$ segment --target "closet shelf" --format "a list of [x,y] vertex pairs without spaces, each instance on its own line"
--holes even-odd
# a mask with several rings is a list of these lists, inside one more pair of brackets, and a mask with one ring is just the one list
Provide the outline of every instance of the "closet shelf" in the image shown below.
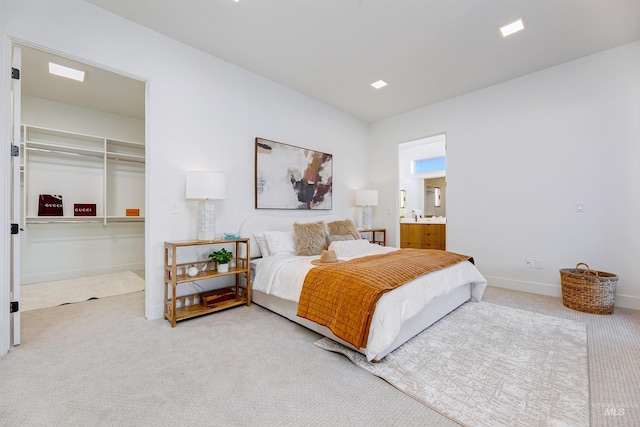
[[140,222],[144,222],[145,218],[141,216],[97,216],[93,217],[83,216],[31,216],[25,218],[27,224],[49,224],[58,223],[62,224],[67,223],[101,223]]
[[[87,223],[140,223],[145,221],[143,216],[123,216],[128,209],[138,209],[144,216],[145,147],[144,143],[113,139],[27,125],[22,125],[22,156],[21,177],[24,191],[23,204],[23,220],[24,224]],[[38,216],[38,198],[40,194],[60,194],[63,198],[63,217]],[[74,216],[74,204],[95,204],[97,216]]]

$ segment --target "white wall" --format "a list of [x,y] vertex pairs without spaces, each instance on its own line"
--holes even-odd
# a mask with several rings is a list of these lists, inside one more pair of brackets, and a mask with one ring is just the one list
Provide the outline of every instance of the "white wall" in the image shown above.
[[[148,156],[146,237],[147,318],[163,317],[163,241],[195,239],[197,202],[185,202],[184,197],[185,171],[201,169],[227,173],[227,199],[217,202],[217,229],[225,231],[237,230],[242,220],[254,212],[254,137],[260,137],[331,153],[334,157],[333,214],[354,218],[353,192],[366,184],[366,162],[362,155],[368,141],[368,124],[259,76],[210,56],[79,0],[60,2],[37,0],[3,0],[1,21],[4,39],[2,61],[6,70],[10,66],[7,37],[55,51],[148,80],[147,142]],[[1,99],[8,105],[8,88],[5,84]],[[180,214],[170,213],[175,201],[180,207]]]
[[[144,269],[144,223],[131,223],[88,224],[82,223],[26,224],[21,234],[21,284],[27,284],[124,271]],[[23,95],[22,100],[22,120],[24,124],[113,139],[144,143],[144,120],[127,117]],[[86,175],[79,179],[74,175],[63,183],[51,183],[51,176],[38,172],[28,177],[30,190],[28,204],[31,209],[27,216],[36,216],[38,193],[62,194],[66,210],[72,209],[74,202],[80,202],[63,196],[74,193],[85,193],[83,202],[96,203],[99,215],[103,214],[102,195],[103,169],[94,167],[97,176],[92,186],[89,181],[91,177]],[[122,198],[138,200],[134,193],[137,188],[124,188],[120,187],[120,191],[128,191]],[[51,165],[48,158],[47,171],[60,171],[69,170],[67,165],[57,166]],[[39,180],[43,186],[41,192],[34,188],[34,181]],[[138,208],[144,217],[144,206],[130,205]]]
[[22,95],[22,122],[26,124],[36,126],[73,132],[82,134],[134,142],[145,143],[145,125],[144,120],[71,105],[27,95]]
[[[449,250],[473,255],[479,268],[492,285],[560,296],[559,268],[572,268],[579,262],[586,262],[594,269],[616,273],[619,277],[617,304],[640,309],[640,272],[635,266],[640,256],[640,112],[640,42],[636,42],[372,124],[372,164],[374,187],[380,189],[380,205],[375,212],[374,222],[397,232],[395,217],[386,213],[397,205],[397,171],[387,167],[389,158],[397,155],[397,144],[440,133],[447,133],[447,246]],[[545,269],[525,269],[524,258],[541,258]],[[573,207],[576,202],[584,202],[585,212],[577,213]],[[391,234],[389,240],[394,241],[398,235]]]

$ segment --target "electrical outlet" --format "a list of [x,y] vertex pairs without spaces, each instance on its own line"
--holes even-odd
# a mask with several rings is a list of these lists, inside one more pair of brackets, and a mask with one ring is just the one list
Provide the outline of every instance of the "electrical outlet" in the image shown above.
[[542,269],[544,268],[543,263],[543,259],[535,259],[535,268],[538,269]]
[[534,266],[534,259],[528,258],[525,259],[525,264],[527,268],[533,268]]

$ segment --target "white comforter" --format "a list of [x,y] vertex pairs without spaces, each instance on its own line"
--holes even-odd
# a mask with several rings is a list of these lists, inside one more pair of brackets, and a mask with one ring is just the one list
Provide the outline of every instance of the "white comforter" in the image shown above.
[[[486,280],[472,263],[465,261],[441,270],[424,275],[390,292],[385,293],[378,301],[372,320],[365,354],[370,361],[394,341],[403,323],[418,313],[434,299],[461,285],[471,284],[472,300],[480,301],[487,284]],[[258,263],[252,285],[252,289],[298,303],[306,273],[315,266],[310,262],[319,256],[276,255],[264,258]],[[394,251],[396,248],[371,244],[364,239],[354,241],[336,241],[331,244],[330,249],[335,250],[338,258],[346,260],[358,257]]]

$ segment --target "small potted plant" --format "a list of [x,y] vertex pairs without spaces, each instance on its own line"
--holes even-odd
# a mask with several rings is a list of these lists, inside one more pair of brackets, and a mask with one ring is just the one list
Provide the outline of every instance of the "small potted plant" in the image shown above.
[[234,257],[232,252],[228,251],[224,248],[223,248],[210,254],[209,257],[217,262],[217,268],[218,272],[228,272],[229,267],[229,263]]

